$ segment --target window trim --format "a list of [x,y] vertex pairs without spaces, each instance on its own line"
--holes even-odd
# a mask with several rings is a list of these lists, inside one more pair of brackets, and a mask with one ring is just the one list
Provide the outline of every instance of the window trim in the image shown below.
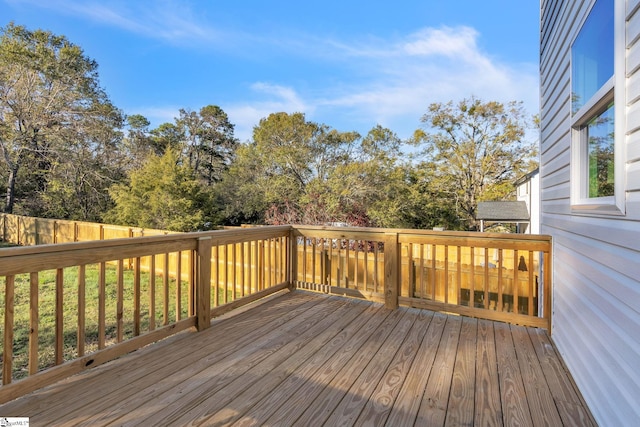
[[[597,215],[601,214],[612,215],[626,215],[626,115],[625,86],[625,25],[624,2],[614,1],[614,74],[580,109],[571,116],[571,152],[570,159],[571,163],[570,172],[571,211],[575,214]],[[586,130],[585,126],[595,116],[605,111],[607,107],[613,101],[614,106],[614,196],[591,198],[587,196],[587,180],[585,174],[587,170]],[[571,44],[571,49],[594,5],[594,0]],[[570,70],[570,80],[573,68],[571,63]],[[572,85],[570,81],[569,91],[571,92]],[[571,111],[571,101],[569,107]]]

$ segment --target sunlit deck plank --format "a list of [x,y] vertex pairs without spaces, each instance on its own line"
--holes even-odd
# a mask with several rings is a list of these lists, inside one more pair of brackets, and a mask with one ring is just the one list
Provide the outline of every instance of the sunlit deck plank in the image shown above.
[[256,403],[263,399],[268,399],[270,394],[278,393],[279,387],[292,373],[305,364],[315,363],[316,367],[324,363],[326,359],[316,359],[317,354],[328,356],[342,340],[335,340],[352,321],[363,312],[366,306],[355,301],[351,301],[335,319],[323,315],[324,321],[319,321],[315,327],[308,330],[306,334],[301,335],[299,341],[289,348],[282,351],[281,358],[276,358],[260,370],[240,378],[216,395],[211,395],[201,406],[207,410],[198,414],[199,418],[193,419],[193,413],[188,413],[174,421],[176,425],[183,425],[192,420],[196,423],[202,423],[210,425],[220,425],[232,423],[250,410]]
[[387,418],[394,404],[403,384],[407,377],[414,360],[433,317],[433,313],[429,312],[421,311],[417,313],[415,322],[395,356],[391,359],[391,363],[387,368],[373,393],[358,417],[355,425],[383,425]]
[[487,426],[502,426],[503,422],[502,409],[500,397],[500,390],[494,329],[494,322],[480,319],[478,322],[477,350],[476,367],[475,403],[474,420],[476,425]]
[[534,425],[558,425],[562,424],[561,418],[555,405],[534,348],[526,328],[519,326],[511,325],[511,329],[514,341],[517,357],[521,370],[527,398],[531,413],[532,418]]
[[382,345],[350,388],[348,392],[333,410],[326,422],[327,425],[353,425],[358,418],[387,369],[389,365],[395,357],[405,338],[411,329],[417,317],[417,310],[408,310]]
[[498,369],[503,418],[505,427],[514,425],[523,426],[532,426],[533,424],[524,386],[509,325],[505,323],[496,323],[494,326],[496,340]]
[[386,425],[391,426],[411,425],[415,422],[425,388],[426,388],[438,347],[436,343],[440,342],[441,337],[443,333],[447,317],[446,315],[439,313],[435,313],[430,323],[427,331],[409,372],[386,422]]
[[446,416],[445,425],[451,426],[472,425],[474,420],[474,402],[476,386],[476,372],[475,367],[476,363],[477,335],[477,319],[467,318],[463,318],[460,336],[460,340],[458,344],[449,400]]
[[339,403],[348,393],[355,381],[368,365],[370,361],[383,345],[398,323],[406,315],[406,310],[394,310],[389,313],[380,326],[371,336],[368,340],[330,382],[326,383],[323,391],[313,400],[307,402],[305,406],[300,407],[302,413],[297,419],[290,415],[290,420],[295,420],[291,425],[302,427],[306,427],[315,423],[320,425],[325,422]]
[[305,363],[300,366],[284,381],[273,390],[269,395],[240,416],[235,424],[239,426],[259,425],[261,420],[267,420],[264,424],[279,425],[291,425],[296,418],[285,419],[299,408],[304,407],[305,403],[314,399],[321,391],[323,387],[356,353],[386,317],[385,309],[378,305],[371,305],[331,340],[331,342],[320,351],[316,353]]
[[31,417],[31,425],[186,425],[202,422],[207,425],[346,425],[369,424],[394,426],[439,424],[510,425],[516,421],[525,425],[541,425],[546,422],[588,426],[592,420],[545,331],[415,309],[388,310],[379,304],[298,291],[287,293],[223,320],[215,320],[213,327],[201,332],[185,332],[1,406],[0,415]]
[[[265,307],[264,316],[260,318],[261,326],[256,325],[255,313],[246,312],[231,319],[227,319],[197,336],[191,334],[187,342],[164,348],[147,347],[152,350],[146,357],[133,358],[132,362],[119,369],[106,365],[103,374],[96,378],[91,389],[83,389],[81,393],[73,393],[76,397],[72,406],[64,405],[64,401],[57,405],[55,416],[57,425],[77,425],[83,422],[93,426],[100,422],[104,424],[132,414],[139,408],[144,408],[146,402],[153,401],[154,405],[147,405],[153,408],[165,399],[172,404],[180,391],[180,380],[190,379],[225,357],[238,357],[243,354],[242,349],[246,351],[256,351],[260,338],[267,342],[269,337],[277,338],[283,333],[273,331],[282,326],[295,327],[297,321],[301,322],[312,317],[316,306],[320,308],[318,299],[308,299],[304,298],[297,302],[287,298]],[[242,350],[238,355],[236,347]]]
[[586,407],[584,402],[577,392],[574,384],[556,350],[550,341],[548,336],[545,331],[531,328],[527,330],[532,341],[539,361],[550,391],[552,394],[564,426],[580,426],[595,425],[595,422]]
[[249,345],[231,345],[236,350],[223,359],[200,370],[194,375],[184,377],[178,373],[167,378],[166,383],[175,385],[169,388],[160,396],[154,399],[152,407],[146,412],[141,409],[134,409],[118,421],[118,425],[137,425],[141,423],[145,425],[181,425],[175,421],[182,417],[197,418],[208,411],[206,404],[211,396],[221,395],[223,401],[230,402],[229,396],[233,396],[236,389],[249,386],[285,360],[288,355],[318,332],[318,316],[323,316],[328,310],[333,310],[337,313],[344,313],[349,307],[348,302],[338,298],[331,298],[300,313],[271,333],[258,337],[252,334],[253,340]]
[[443,334],[438,345],[438,349],[424,395],[423,394],[422,399],[415,425],[444,425],[449,398],[452,378],[458,344],[462,322],[462,318],[457,316],[448,316]]

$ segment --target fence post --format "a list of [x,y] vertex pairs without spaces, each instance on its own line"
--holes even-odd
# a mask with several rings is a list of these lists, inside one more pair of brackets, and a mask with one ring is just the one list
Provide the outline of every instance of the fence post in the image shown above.
[[211,259],[212,237],[200,237],[197,244],[196,264],[197,272],[195,284],[196,312],[196,326],[199,331],[205,330],[210,326],[211,320],[211,306],[210,302],[211,298],[210,292],[211,282]]
[[401,263],[398,241],[398,233],[385,233],[384,242],[384,266],[385,282],[384,286],[385,302],[385,307],[389,309],[394,309],[398,308],[399,269],[400,261]]

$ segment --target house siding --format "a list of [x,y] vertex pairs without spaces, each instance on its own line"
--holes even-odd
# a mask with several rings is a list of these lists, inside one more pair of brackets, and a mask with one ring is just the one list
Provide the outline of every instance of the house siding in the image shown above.
[[571,187],[570,46],[592,5],[594,0],[561,1],[543,0],[541,4],[541,150],[541,233],[552,235],[554,240],[553,279],[553,314],[552,337],[598,423],[602,425],[640,425],[640,368],[640,242],[640,0],[627,0],[625,12],[626,82],[623,106],[616,102],[616,108],[625,108],[625,216],[576,215],[571,208]]

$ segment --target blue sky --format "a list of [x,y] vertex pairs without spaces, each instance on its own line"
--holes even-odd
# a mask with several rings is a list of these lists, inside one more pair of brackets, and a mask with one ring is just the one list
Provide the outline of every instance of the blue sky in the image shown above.
[[310,1],[98,0],[0,0],[0,27],[12,21],[31,30],[41,28],[66,37],[99,63],[100,82],[114,104],[128,114],[143,114],[155,127],[176,117],[180,108],[197,110],[206,105],[219,105],[229,116],[241,141],[250,139],[253,127],[271,112],[304,112],[309,119],[342,131],[357,131],[363,134],[378,124],[389,128],[405,139],[421,126],[420,119],[432,102],[456,101],[472,95],[484,100],[523,101],[529,114],[537,113],[539,94],[538,70],[539,0],[401,0],[397,2],[336,0]]

